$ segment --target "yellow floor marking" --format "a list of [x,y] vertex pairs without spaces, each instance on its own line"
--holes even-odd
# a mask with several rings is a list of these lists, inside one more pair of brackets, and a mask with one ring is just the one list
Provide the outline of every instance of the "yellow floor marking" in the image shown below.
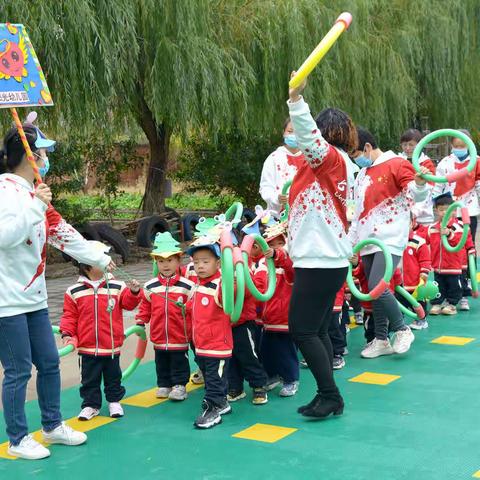
[[350,330],[352,330],[359,327],[360,326],[355,323],[351,323],[346,326],[348,326]]
[[274,443],[297,431],[298,429],[258,423],[248,428],[241,431],[231,436],[233,437],[269,443]]
[[[76,430],[83,432],[86,432],[116,421],[118,419],[102,416],[98,416],[88,421],[81,421],[76,417],[72,417],[64,422]],[[3,458],[12,460],[16,460],[18,458],[8,455],[7,451],[9,442],[5,442],[0,445],[0,458]],[[43,441],[43,437],[40,430],[38,430],[32,433],[34,439],[46,447],[50,446]]]
[[[122,404],[138,407],[145,408],[149,408],[153,406],[158,405],[169,400],[164,398],[162,399],[156,398],[155,394],[157,387],[150,389],[132,396],[126,398],[121,401]],[[187,392],[190,392],[202,387],[203,387],[203,384],[199,385],[194,384],[190,382],[187,385]]]
[[348,380],[351,382],[379,385],[385,386],[402,377],[398,376],[399,375],[384,374],[369,372],[365,372]]
[[431,341],[431,343],[449,345],[462,346],[467,344],[475,340],[475,338],[468,337],[446,336],[441,336]]
[[[480,281],[480,272],[477,272],[476,277],[477,275],[477,281]],[[480,476],[478,477],[476,478],[480,478]]]
[[478,471],[474,473],[472,477],[475,478],[480,478],[480,470],[478,470]]

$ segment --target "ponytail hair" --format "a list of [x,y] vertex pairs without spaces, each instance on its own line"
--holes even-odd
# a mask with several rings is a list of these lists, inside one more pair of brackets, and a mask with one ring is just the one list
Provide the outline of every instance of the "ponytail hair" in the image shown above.
[[[10,172],[14,172],[21,164],[25,154],[25,151],[19,134],[17,128],[12,128],[6,134],[3,141],[3,147],[0,151],[0,174]],[[30,124],[25,124],[23,127],[28,142],[33,153],[38,150],[35,146],[35,143],[37,139],[37,132],[34,126]]]

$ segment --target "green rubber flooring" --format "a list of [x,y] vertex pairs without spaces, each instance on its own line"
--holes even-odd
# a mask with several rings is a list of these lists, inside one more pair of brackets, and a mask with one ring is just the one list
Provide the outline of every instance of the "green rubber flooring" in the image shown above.
[[[405,355],[366,360],[359,357],[363,339],[362,327],[352,330],[348,337],[350,351],[345,369],[334,373],[346,403],[344,416],[321,421],[307,420],[296,413],[296,408],[311,399],[314,393],[313,378],[308,370],[302,370],[300,390],[295,398],[280,398],[277,391],[271,392],[268,405],[252,406],[251,395],[233,405],[233,414],[225,416],[222,424],[210,430],[198,431],[191,425],[200,408],[203,389],[193,391],[187,401],[180,403],[165,402],[148,408],[124,405],[126,417],[88,431],[88,444],[77,447],[52,446],[50,459],[38,461],[0,459],[0,479],[131,479],[199,479],[218,480],[229,479],[416,480],[471,479],[480,468],[480,373],[480,301],[471,300],[472,311],[452,317],[430,317],[430,329],[417,333],[411,351]],[[151,389],[155,382],[154,363],[146,363],[126,382],[127,397]],[[80,403],[77,387],[62,392],[62,409],[65,419],[78,414]],[[38,404],[34,400],[26,405],[31,430],[40,429]],[[270,442],[233,437],[238,433],[257,424],[265,424],[272,427],[257,427],[259,438]],[[393,381],[385,385],[353,382],[349,380],[366,372],[398,376],[393,378],[364,374],[367,380]],[[463,346],[431,342],[441,336],[473,338]],[[3,417],[0,422],[0,443],[5,440]],[[284,427],[297,430],[278,430],[273,427]],[[101,414],[109,415],[105,406]]]

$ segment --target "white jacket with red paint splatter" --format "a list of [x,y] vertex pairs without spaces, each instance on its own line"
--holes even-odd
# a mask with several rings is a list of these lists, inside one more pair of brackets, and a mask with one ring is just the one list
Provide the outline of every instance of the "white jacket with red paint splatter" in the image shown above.
[[45,280],[46,247],[47,243],[69,254],[80,262],[105,268],[110,263],[110,257],[92,248],[87,241],[56,212],[53,207],[49,207],[33,195],[33,186],[22,177],[12,174],[2,174],[0,180],[0,318],[36,311],[47,307],[47,294]]
[[289,197],[290,212],[289,217],[289,255],[295,268],[339,268],[348,266],[348,259],[352,254],[352,247],[347,235],[347,203],[352,197],[355,167],[345,152],[329,144],[323,137],[310,113],[308,105],[302,97],[296,102],[287,102],[298,145],[305,157],[305,161],[299,168],[291,186]]

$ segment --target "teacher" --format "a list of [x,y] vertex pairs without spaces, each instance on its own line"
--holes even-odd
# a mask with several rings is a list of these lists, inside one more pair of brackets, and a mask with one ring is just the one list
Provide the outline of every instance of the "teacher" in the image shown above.
[[[87,241],[60,216],[50,204],[52,197],[49,187],[43,183],[34,188],[34,172],[28,161],[17,129],[12,129],[5,136],[0,156],[0,361],[4,370],[2,398],[10,455],[27,459],[38,459],[48,457],[51,452],[29,435],[25,411],[26,391],[33,363],[37,370],[37,392],[41,415],[43,442],[52,444],[79,445],[87,440],[86,434],[74,430],[64,423],[60,411],[60,381],[59,358],[48,314],[45,269],[47,242],[68,254],[80,262],[106,269],[115,267],[108,255],[92,249]],[[46,138],[39,129],[30,124],[25,124],[24,130],[41,175],[45,176],[49,167],[47,152],[53,150],[55,142]]]
[[297,143],[306,158],[294,178],[289,195],[289,253],[294,265],[295,275],[289,313],[289,330],[302,353],[317,383],[317,394],[310,403],[299,408],[298,412],[307,417],[325,418],[331,414],[338,415],[343,414],[344,402],[333,377],[333,348],[327,332],[336,294],[345,282],[352,249],[347,233],[348,226],[346,210],[354,180],[354,167],[347,153],[356,151],[357,139],[356,128],[348,115],[339,110],[330,108],[323,110],[314,121],[307,104],[301,95],[306,83],[297,88],[290,89],[288,105]]

